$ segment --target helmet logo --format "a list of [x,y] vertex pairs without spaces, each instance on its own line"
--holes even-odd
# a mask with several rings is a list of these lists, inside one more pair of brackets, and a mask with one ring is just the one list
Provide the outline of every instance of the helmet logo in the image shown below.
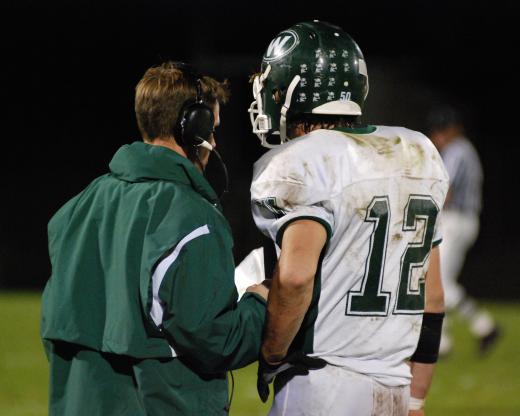
[[299,43],[299,38],[296,32],[291,30],[287,30],[280,33],[276,38],[271,41],[265,54],[263,58],[264,62],[268,62],[276,60],[286,55],[292,51]]

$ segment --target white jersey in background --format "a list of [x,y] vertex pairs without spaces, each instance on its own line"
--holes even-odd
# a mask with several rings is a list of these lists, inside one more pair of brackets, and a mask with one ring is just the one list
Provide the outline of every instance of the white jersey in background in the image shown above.
[[[430,250],[441,240],[438,230],[439,214],[448,190],[448,177],[438,152],[424,135],[404,128],[380,126],[359,129],[316,130],[271,150],[256,162],[251,187],[253,217],[259,229],[280,245],[284,227],[296,219],[311,218],[323,224],[330,236],[319,272],[316,277],[313,301],[293,346],[330,363],[367,375],[388,386],[409,385],[411,374],[405,361],[415,351],[420,333],[424,306],[424,277],[427,270]],[[249,263],[262,264],[256,252]]]

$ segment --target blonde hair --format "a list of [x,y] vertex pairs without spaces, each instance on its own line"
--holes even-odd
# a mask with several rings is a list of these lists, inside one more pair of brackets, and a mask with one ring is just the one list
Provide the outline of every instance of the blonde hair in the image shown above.
[[[148,141],[152,141],[157,138],[163,138],[172,136],[181,110],[185,103],[196,99],[196,85],[192,76],[183,72],[179,65],[171,61],[148,69],[136,86],[135,101],[135,110],[138,126],[143,138]],[[215,105],[217,101],[223,104],[227,103],[229,96],[229,85],[227,81],[219,82],[209,76],[202,76],[201,81],[202,97],[205,104],[211,107]]]

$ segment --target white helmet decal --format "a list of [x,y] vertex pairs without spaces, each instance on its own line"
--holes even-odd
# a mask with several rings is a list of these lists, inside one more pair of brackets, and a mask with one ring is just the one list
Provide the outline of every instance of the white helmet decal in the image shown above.
[[298,35],[295,31],[291,30],[287,30],[282,32],[275,38],[271,42],[263,58],[264,62],[270,62],[278,59],[286,55],[292,51],[299,43],[299,39]]

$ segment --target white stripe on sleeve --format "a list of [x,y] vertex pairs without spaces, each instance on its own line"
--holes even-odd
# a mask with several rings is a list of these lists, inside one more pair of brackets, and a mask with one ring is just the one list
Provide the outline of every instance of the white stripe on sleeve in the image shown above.
[[[159,297],[159,291],[162,283],[167,271],[176,260],[180,252],[185,245],[196,238],[210,233],[208,226],[204,225],[194,230],[184,237],[175,247],[172,252],[159,263],[152,276],[152,285],[153,299],[150,314],[153,320],[158,327],[162,324],[163,316],[163,312],[162,303]],[[172,355],[176,356],[175,352],[172,347]]]

